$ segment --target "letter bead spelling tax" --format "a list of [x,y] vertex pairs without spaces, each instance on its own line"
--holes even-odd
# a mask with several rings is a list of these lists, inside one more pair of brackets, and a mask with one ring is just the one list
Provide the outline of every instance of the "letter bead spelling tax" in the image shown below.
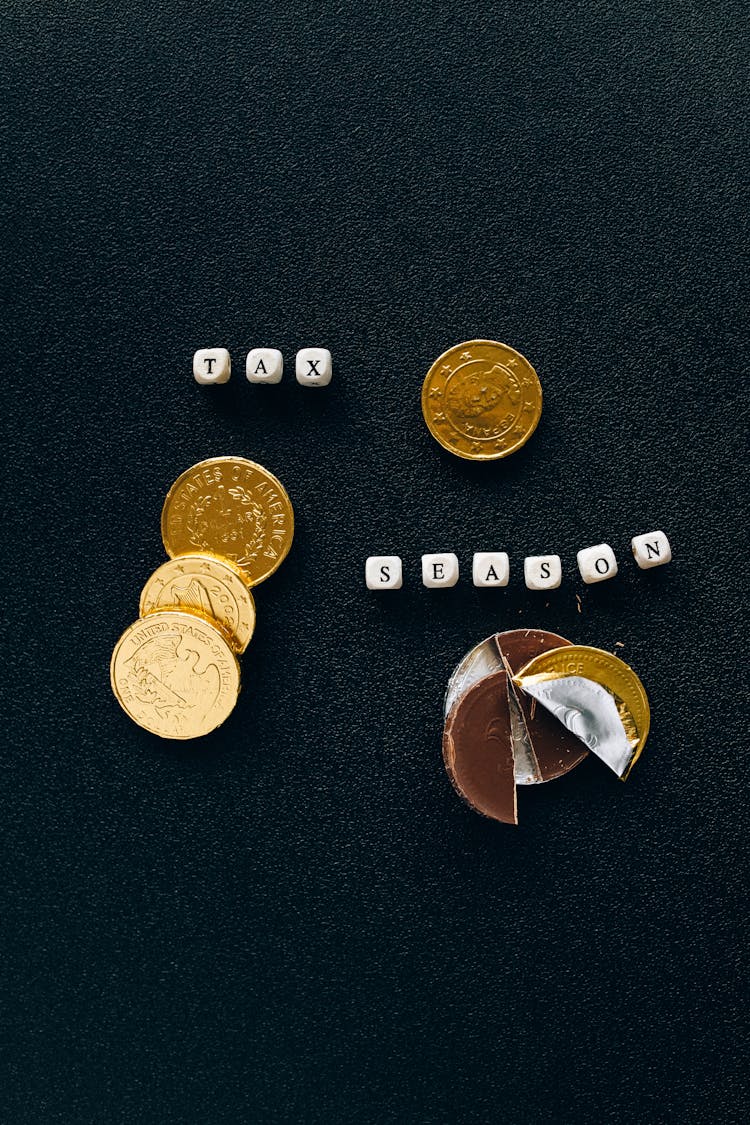
[[263,384],[277,384],[281,381],[283,373],[283,357],[280,350],[272,348],[254,348],[249,351],[246,360],[246,377],[249,382]]
[[193,375],[196,381],[202,385],[224,384],[229,380],[231,373],[231,359],[229,351],[224,348],[211,348],[209,349],[200,349],[194,353],[193,362]]
[[331,381],[332,375],[332,360],[331,353],[328,349],[316,347],[310,347],[299,350],[296,355],[296,376],[297,382],[304,386],[319,387],[328,385]]

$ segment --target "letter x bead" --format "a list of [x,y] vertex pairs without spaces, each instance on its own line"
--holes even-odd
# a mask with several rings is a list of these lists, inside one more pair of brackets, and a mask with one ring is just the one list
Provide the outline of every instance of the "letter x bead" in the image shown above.
[[663,531],[656,531],[631,538],[632,553],[639,568],[646,569],[666,564],[672,560],[672,553],[668,538]]
[[546,556],[529,556],[524,559],[524,574],[526,587],[531,590],[546,590],[558,588],[561,584],[562,572],[560,555],[548,555]]
[[422,580],[425,587],[434,588],[452,587],[456,585],[459,575],[459,564],[457,556],[451,553],[422,554]]
[[583,549],[577,552],[577,560],[580,573],[584,583],[589,584],[597,583],[615,576],[618,571],[618,566],[613,549],[606,543]]
[[231,359],[228,350],[223,348],[213,348],[211,349],[200,349],[194,353],[193,362],[193,374],[196,382],[205,385],[223,384],[229,380],[231,372]]
[[311,347],[299,350],[296,355],[296,378],[299,383],[306,386],[326,386],[331,382],[332,372],[332,359],[330,351],[324,348]]
[[255,348],[249,351],[246,361],[246,377],[249,382],[254,383],[277,384],[281,381],[283,373],[283,359],[281,351],[271,348]]
[[365,572],[366,587],[370,590],[394,590],[402,588],[402,559],[397,556],[371,556],[366,559]]

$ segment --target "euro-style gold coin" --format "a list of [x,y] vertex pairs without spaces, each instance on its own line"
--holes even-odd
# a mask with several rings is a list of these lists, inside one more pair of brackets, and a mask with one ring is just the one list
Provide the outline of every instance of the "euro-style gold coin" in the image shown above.
[[288,553],[293,539],[294,515],[289,497],[278,479],[262,466],[240,457],[217,457],[200,462],[184,472],[170,488],[165,501],[161,518],[161,533],[169,557],[195,552],[215,554],[227,558],[243,569],[251,586],[261,582],[277,569]]
[[634,753],[623,779],[630,771],[642,752],[650,728],[650,709],[647,694],[638,676],[625,662],[607,651],[587,646],[568,646],[543,653],[526,664],[514,678],[514,683],[523,688],[523,682],[534,678],[535,682],[569,676],[580,676],[591,680],[603,687],[613,696],[626,733],[635,745]]
[[492,460],[508,456],[521,447],[533,433],[540,419],[542,407],[542,388],[535,370],[524,356],[504,344],[486,340],[473,340],[451,347],[433,363],[424,381],[421,400],[424,419],[432,435],[447,450],[462,458],[474,460]]
[[236,702],[240,686],[239,665],[230,645],[212,624],[192,614],[179,611],[164,611],[151,614],[128,627],[115,646],[110,667],[111,685],[116,698],[126,712],[138,725],[163,738],[188,739],[204,735],[216,728],[229,716]]
[[205,554],[192,553],[175,557],[158,568],[148,580],[141,594],[139,612],[142,617],[164,609],[176,609],[196,614],[216,623],[225,634],[234,650],[241,653],[245,650],[254,630],[256,617],[254,601],[247,579],[243,571],[228,560]]

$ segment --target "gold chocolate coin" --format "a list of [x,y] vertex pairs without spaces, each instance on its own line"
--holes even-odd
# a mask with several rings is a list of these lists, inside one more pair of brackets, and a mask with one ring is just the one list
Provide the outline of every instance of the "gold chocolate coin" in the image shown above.
[[151,575],[141,594],[139,611],[142,618],[162,609],[175,609],[197,614],[217,624],[226,634],[234,650],[241,653],[245,650],[254,630],[256,617],[254,599],[243,571],[228,560],[213,556],[193,553],[177,556],[161,566]]
[[217,457],[200,462],[184,472],[170,488],[165,501],[161,518],[161,533],[169,557],[196,552],[204,552],[228,558],[244,571],[251,586],[258,584],[276,570],[288,553],[293,539],[294,517],[289,496],[277,478],[260,465],[240,457]]
[[216,728],[229,716],[236,702],[240,686],[239,664],[229,644],[214,626],[195,615],[179,611],[163,611],[154,613],[128,627],[115,646],[110,667],[112,689],[120,705],[138,725],[163,738],[188,739],[204,735]]
[[508,456],[524,445],[536,428],[542,411],[542,388],[536,372],[526,358],[505,344],[486,340],[473,340],[451,347],[433,363],[424,381],[421,400],[423,417],[432,435],[446,450],[462,458],[474,460],[492,460]]
[[608,691],[614,698],[622,724],[635,749],[627,770],[628,774],[642,752],[650,728],[650,709],[647,695],[639,678],[625,662],[607,651],[592,647],[575,645],[551,650],[536,657],[524,666],[514,678],[514,683],[521,687],[534,676],[536,682],[570,676],[577,676],[592,680]]

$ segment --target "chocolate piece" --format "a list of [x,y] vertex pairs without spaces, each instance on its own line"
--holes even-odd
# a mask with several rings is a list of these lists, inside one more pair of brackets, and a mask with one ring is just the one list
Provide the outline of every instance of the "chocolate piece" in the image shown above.
[[517,813],[513,747],[510,713],[508,705],[508,678],[505,671],[496,671],[478,681],[456,701],[446,721],[443,738],[443,753],[446,769],[458,793],[477,811],[488,817],[510,824],[517,824]]
[[[516,691],[509,677],[508,682],[508,691],[514,694],[538,768],[540,781],[550,781],[565,774],[577,766],[587,755],[588,751],[576,737],[556,720],[552,714],[520,691]],[[555,634],[542,630],[514,630],[494,635],[499,656],[506,661],[511,673],[515,675],[534,658],[547,651],[569,646],[571,642]]]

